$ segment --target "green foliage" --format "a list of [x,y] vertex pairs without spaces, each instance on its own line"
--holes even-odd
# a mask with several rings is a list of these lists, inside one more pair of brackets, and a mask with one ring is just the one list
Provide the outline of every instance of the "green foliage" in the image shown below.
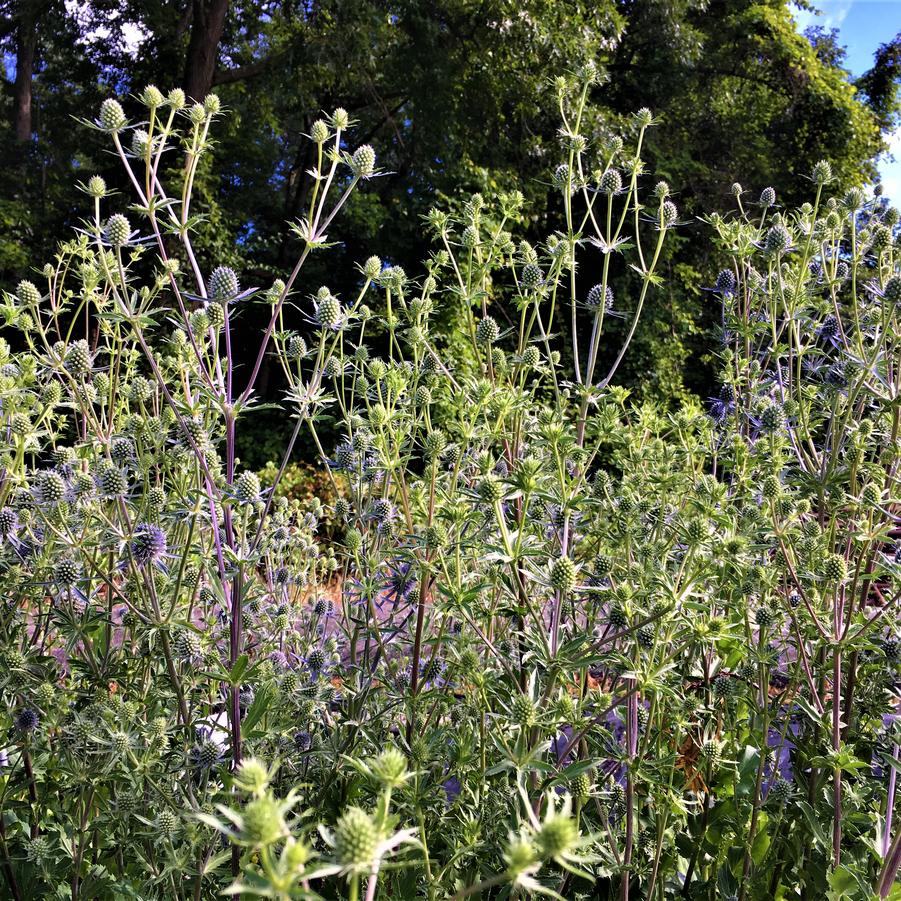
[[[553,77],[589,61],[607,66],[613,80],[593,87],[585,133],[599,136],[622,129],[633,109],[649,106],[667,122],[666,141],[651,140],[645,154],[657,173],[679,186],[684,221],[723,204],[726,186],[740,176],[754,191],[779,182],[779,203],[794,204],[806,196],[806,176],[817,159],[830,158],[843,186],[867,179],[896,114],[896,41],[885,44],[868,72],[852,87],[833,38],[821,33],[812,43],[796,33],[788,0],[715,0],[704,5],[676,0],[637,0],[631,3],[536,0],[479,5],[459,0],[382,2],[325,0],[310,7],[228,3],[221,36],[204,32],[211,1],[95,3],[77,9],[28,0],[19,11],[37,13],[32,142],[16,142],[10,131],[0,143],[0,190],[6,206],[0,218],[0,271],[10,283],[28,275],[28,260],[49,258],[60,232],[79,223],[68,189],[84,171],[99,171],[119,191],[130,188],[101,145],[70,126],[71,117],[88,118],[111,85],[137,93],[147,82],[168,83],[195,63],[195,37],[207,36],[215,66],[210,75],[230,113],[216,133],[225,167],[200,163],[193,191],[213,227],[196,236],[195,251],[203,265],[231,264],[248,284],[264,284],[288,266],[292,253],[284,224],[297,218],[307,201],[314,148],[307,140],[319,104],[350,109],[365,140],[378,144],[385,174],[367,193],[354,195],[330,237],[338,242],[327,268],[311,260],[310,284],[328,282],[340,296],[355,289],[352,261],[369,252],[411,269],[429,252],[420,222],[434,202],[453,210],[473,193],[525,192],[529,219],[524,237],[533,241],[561,226],[561,206],[547,182],[557,126]],[[621,377],[633,390],[667,403],[710,392],[713,315],[699,287],[711,280],[716,266],[702,230],[693,227],[668,246],[661,264],[673,278],[665,299],[647,310]],[[624,271],[613,275],[616,296],[631,302],[637,282]],[[266,358],[261,387],[270,400],[281,387]],[[127,25],[145,34],[140,51],[131,53],[122,37]],[[15,55],[21,19],[14,15],[2,37]],[[444,322],[447,344],[456,344],[460,322]],[[242,447],[247,462],[261,466],[271,454],[252,459]],[[106,41],[90,37],[100,27],[110,32]],[[178,172],[166,173],[175,189]],[[589,287],[596,274],[585,268]]]

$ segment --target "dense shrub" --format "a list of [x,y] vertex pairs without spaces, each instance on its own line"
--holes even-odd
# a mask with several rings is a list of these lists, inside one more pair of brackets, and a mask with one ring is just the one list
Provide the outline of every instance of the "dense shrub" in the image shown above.
[[[640,154],[652,114],[639,110],[627,134],[589,142],[580,129],[593,69],[559,80],[561,159],[552,174],[568,227],[534,247],[512,236],[522,196],[472,197],[458,216],[435,210],[427,217],[436,247],[417,279],[372,257],[362,263],[356,297],[301,285],[305,260],[328,250],[328,226],[360,183],[379,174],[372,148],[343,149],[350,124],[343,109],[314,124],[309,211],[291,227],[302,248],[287,281],[247,290],[224,265],[204,275],[191,246],[203,217],[191,207],[191,184],[220,107],[215,97],[185,109],[181,92],[144,91],[148,121],[132,127],[115,100],[104,103],[95,127],[106,132],[134,187],[134,206],[88,180],[89,218],[35,282],[21,283],[2,311],[21,352],[2,345],[2,585],[3,871],[11,896],[206,898],[227,891],[280,898],[526,897],[889,897],[901,857],[894,805],[900,557],[896,551],[901,277],[894,260],[896,215],[857,191],[831,198],[829,165],[816,166],[811,205],[782,211],[771,188],[750,208],[709,220],[726,266],[708,295],[723,311],[722,391],[707,411],[688,405],[674,415],[634,403],[613,384],[643,308],[659,297],[656,263],[680,216],[666,184],[647,177]],[[253,418],[255,380],[268,354],[284,370],[292,438],[266,483],[236,460],[237,429]],[[301,431],[309,434],[326,469],[347,488],[322,500],[279,491]],[[250,371],[236,370],[230,350],[244,307],[262,303],[270,318]],[[436,306],[462,309],[469,348],[439,351],[428,324]],[[629,265],[639,287],[634,298],[613,297],[608,281]],[[601,281],[586,291],[577,278],[580,263],[599,254]],[[611,354],[604,329],[620,316],[626,340]],[[340,543],[320,541],[327,518],[344,527]],[[324,447],[320,424],[342,437]],[[162,167],[181,146],[182,165]]]

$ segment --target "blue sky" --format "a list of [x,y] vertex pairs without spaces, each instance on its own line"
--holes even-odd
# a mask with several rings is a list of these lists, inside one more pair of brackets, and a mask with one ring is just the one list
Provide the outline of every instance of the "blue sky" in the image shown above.
[[[839,28],[840,41],[847,49],[846,65],[854,75],[859,75],[871,67],[874,52],[879,45],[890,41],[901,29],[901,0],[813,0],[813,5],[820,11],[820,15],[805,11],[794,11],[799,30],[803,30],[810,25],[820,25],[827,29]],[[881,160],[879,166],[885,193],[895,205],[901,206],[901,127],[891,137],[890,144],[892,160],[888,156]]]

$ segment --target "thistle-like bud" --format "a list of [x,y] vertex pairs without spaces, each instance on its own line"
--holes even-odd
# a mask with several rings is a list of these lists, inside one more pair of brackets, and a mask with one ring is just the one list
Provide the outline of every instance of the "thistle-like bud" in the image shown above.
[[843,203],[848,210],[857,210],[863,207],[866,202],[866,195],[862,188],[856,187],[851,187],[846,193],[843,199]]
[[740,197],[743,192],[742,184],[736,182],[731,185],[731,193],[736,197]]
[[363,266],[363,273],[365,277],[370,280],[377,280],[382,270],[382,260],[377,256],[373,255],[367,259]]
[[820,186],[827,184],[833,179],[832,167],[828,161],[822,160],[815,164],[812,171],[812,179],[814,183]]
[[98,122],[101,128],[111,133],[116,133],[122,130],[127,124],[127,118],[121,106],[118,101],[112,98],[108,98],[102,102],[99,115]]
[[372,869],[380,838],[378,829],[371,816],[359,807],[349,807],[337,822],[334,837],[334,850],[338,862],[348,873],[359,874],[365,873]]
[[635,119],[639,127],[647,127],[653,124],[653,115],[649,108],[643,107],[638,110],[635,114]]
[[184,109],[186,102],[186,96],[183,90],[179,88],[175,88],[169,91],[167,98],[168,103],[176,112]]
[[599,284],[594,286],[589,290],[586,302],[586,306],[590,311],[595,312],[599,310],[603,305],[606,310],[612,309],[614,298],[612,288],[608,286],[606,288]]
[[238,279],[234,270],[227,266],[218,266],[211,273],[208,286],[211,299],[224,303],[238,295],[240,290]]
[[103,496],[109,498],[115,498],[124,495],[128,489],[128,481],[124,471],[114,464],[104,464],[100,469],[97,478],[97,484],[100,491]]
[[873,249],[878,252],[885,250],[892,244],[892,236],[891,229],[884,225],[876,227],[873,233],[872,244]]
[[209,327],[216,331],[220,330],[224,326],[225,320],[225,308],[221,303],[215,302],[208,305],[204,312],[208,321]]
[[99,199],[105,197],[107,192],[107,186],[103,178],[97,175],[93,175],[87,183],[87,192],[90,197]]
[[571,592],[575,586],[577,577],[577,569],[573,560],[567,556],[562,556],[554,561],[550,569],[550,581],[553,588],[563,594]]
[[206,115],[211,117],[217,115],[221,109],[221,101],[217,94],[210,93],[204,98],[203,105]]
[[144,89],[140,96],[141,102],[150,109],[155,109],[163,105],[165,100],[162,94],[156,86],[151,84]]
[[770,187],[765,187],[761,193],[760,198],[760,204],[765,207],[769,207],[775,204],[776,200],[776,194],[774,188]]
[[831,583],[843,583],[847,575],[847,564],[845,558],[839,554],[832,553],[828,555],[823,564],[823,575],[826,580]]
[[503,487],[500,481],[494,475],[488,475],[482,481],[479,486],[479,493],[483,501],[490,504],[500,501],[503,496]]
[[18,283],[16,290],[16,295],[19,301],[24,305],[31,307],[37,306],[40,302],[41,298],[41,294],[35,285],[31,281],[23,280]]
[[298,360],[305,356],[307,352],[307,346],[305,340],[300,335],[293,335],[289,340],[287,346],[287,354],[291,359]]
[[339,107],[334,110],[331,117],[332,124],[336,129],[345,130],[349,127],[349,116],[347,112],[344,108]]
[[526,368],[533,369],[537,368],[539,366],[541,357],[540,351],[538,347],[534,345],[530,345],[524,349],[521,358],[521,362]]
[[6,506],[0,509],[0,538],[5,538],[16,533],[19,527],[19,521],[18,514],[10,507]]
[[564,190],[567,186],[569,182],[569,175],[570,171],[568,165],[564,163],[559,165],[555,170],[552,177],[552,183],[555,188],[559,190]]
[[525,729],[529,729],[537,723],[538,713],[534,702],[526,693],[518,693],[515,697],[511,706],[511,717],[514,723]]
[[127,244],[131,233],[131,228],[127,218],[121,214],[114,214],[107,222],[105,230],[105,236],[108,243],[113,247],[121,247]]
[[58,561],[54,567],[53,573],[54,581],[62,588],[68,588],[77,584],[79,577],[79,569],[77,563],[72,558],[64,557]]
[[382,752],[379,756],[369,762],[370,770],[385,787],[392,788],[397,788],[403,785],[408,773],[406,756],[398,748],[389,747]]
[[168,838],[178,830],[178,818],[174,812],[167,808],[165,808],[158,813],[156,820],[156,827],[161,835]]
[[786,227],[782,223],[777,223],[768,230],[764,244],[764,249],[767,254],[773,256],[780,256],[789,250],[792,242],[791,235]]
[[619,193],[622,189],[622,179],[618,169],[612,168],[605,171],[602,175],[599,184],[599,192],[609,195],[613,195]]
[[783,406],[776,402],[771,402],[763,410],[760,421],[762,429],[768,432],[772,432],[781,428],[785,425],[786,417]]
[[317,324],[323,328],[336,329],[341,325],[343,315],[340,300],[326,291],[324,295],[321,288],[316,306],[316,318]]
[[485,316],[478,324],[476,330],[476,339],[479,343],[489,345],[493,344],[499,339],[500,333],[500,329],[498,324],[494,318],[490,316]]
[[554,813],[549,815],[542,825],[536,837],[536,846],[542,857],[550,859],[557,858],[573,850],[579,841],[579,829],[572,817],[562,813]]
[[472,249],[479,245],[479,233],[477,228],[473,225],[468,225],[463,231],[461,235],[461,243],[464,248]]
[[373,175],[375,168],[376,157],[374,149],[369,144],[364,144],[357,148],[353,154],[352,159],[352,170],[355,176],[359,178],[367,178]]
[[327,124],[324,120],[320,119],[314,122],[311,128],[310,139],[319,146],[329,139],[329,128]]
[[253,472],[248,470],[241,473],[235,484],[235,495],[239,502],[246,503],[254,503],[259,499],[261,488],[259,477]]
[[886,282],[883,292],[885,299],[891,303],[896,304],[901,304],[901,276],[897,275],[893,275]]
[[521,279],[522,286],[526,290],[534,290],[541,286],[543,279],[543,275],[542,271],[538,265],[534,263],[528,263],[522,268]]
[[669,228],[676,224],[678,217],[678,210],[674,203],[668,200],[663,202],[661,209],[661,216],[663,228]]

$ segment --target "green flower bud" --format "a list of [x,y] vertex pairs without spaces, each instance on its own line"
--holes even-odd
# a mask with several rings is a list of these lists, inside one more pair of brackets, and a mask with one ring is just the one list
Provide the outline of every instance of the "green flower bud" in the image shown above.
[[127,218],[121,214],[114,214],[107,222],[105,230],[105,238],[112,247],[122,247],[128,243],[131,232],[131,228]]
[[165,100],[162,94],[156,86],[151,84],[146,87],[140,96],[141,102],[150,109],[155,109],[163,105]]
[[375,151],[369,144],[359,146],[352,156],[352,170],[355,176],[363,179],[368,178],[374,174],[376,160]]
[[359,807],[349,807],[337,822],[334,837],[334,848],[337,861],[344,869],[353,874],[362,874],[370,871],[375,858],[380,838],[378,829],[371,816]]
[[103,178],[97,175],[93,175],[89,180],[87,184],[87,192],[91,197],[100,199],[107,195],[107,186]]
[[121,106],[117,100],[110,98],[103,101],[101,105],[98,122],[101,127],[108,132],[112,133],[116,133],[122,130],[127,124],[127,119]]
[[833,175],[831,165],[826,160],[821,160],[814,165],[812,173],[812,178],[815,184],[822,186],[832,181]]
[[41,294],[35,285],[31,281],[23,280],[18,283],[16,290],[16,295],[19,301],[24,305],[31,307],[35,307],[39,305],[41,298]]

